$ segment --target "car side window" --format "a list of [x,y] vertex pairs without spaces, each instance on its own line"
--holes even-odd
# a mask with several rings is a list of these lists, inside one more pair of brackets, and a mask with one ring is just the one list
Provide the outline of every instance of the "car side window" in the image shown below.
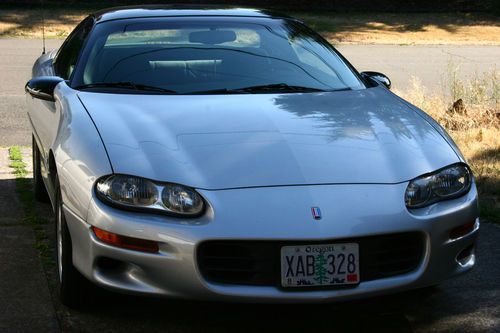
[[54,68],[57,75],[65,79],[69,79],[73,71],[85,41],[93,25],[93,20],[90,16],[80,24],[71,34],[63,45],[58,53],[54,62]]

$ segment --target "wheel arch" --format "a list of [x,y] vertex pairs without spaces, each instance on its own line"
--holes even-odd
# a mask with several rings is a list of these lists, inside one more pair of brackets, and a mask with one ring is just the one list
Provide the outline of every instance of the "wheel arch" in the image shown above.
[[[64,205],[83,220],[87,220],[87,210],[93,195],[93,188],[95,180],[104,175],[112,173],[112,168],[105,147],[93,122],[77,95],[78,91],[72,89],[62,82],[56,87],[55,94],[56,98],[60,100],[61,114],[57,133],[49,151],[48,162],[50,183],[55,187],[56,177],[59,183],[62,201]],[[58,190],[53,187],[53,191]]]
[[50,201],[53,209],[55,212],[56,206],[56,200],[57,190],[56,186],[57,172],[57,168],[53,151],[50,148],[49,153],[49,155],[47,161],[47,172],[48,174],[46,184],[47,191],[49,195]]

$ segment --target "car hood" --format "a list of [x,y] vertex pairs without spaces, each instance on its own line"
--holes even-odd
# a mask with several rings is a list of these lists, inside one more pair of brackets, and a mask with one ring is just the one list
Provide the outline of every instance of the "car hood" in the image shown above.
[[370,89],[321,93],[283,94],[196,95],[144,95],[80,92],[79,97],[92,118],[102,138],[115,173],[137,175],[155,180],[179,183],[197,188],[212,189],[291,185],[351,183],[395,183],[402,182],[459,161],[453,149],[429,123],[392,93],[380,87]]

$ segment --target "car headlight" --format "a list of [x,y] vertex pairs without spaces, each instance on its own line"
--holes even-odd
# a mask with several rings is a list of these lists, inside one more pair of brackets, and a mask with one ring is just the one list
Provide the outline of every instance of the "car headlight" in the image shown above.
[[468,192],[471,186],[472,180],[472,175],[470,170],[466,164],[459,163],[444,168],[430,174],[427,174],[410,181],[407,187],[405,195],[405,203],[408,208],[419,208],[427,206],[439,201],[456,198]]
[[195,216],[199,215],[203,212],[205,204],[201,196],[193,189],[189,187],[177,184],[169,183],[160,183],[139,177],[124,175],[111,175],[99,178],[95,186],[96,195],[102,201],[108,204],[126,209],[141,210],[152,210],[169,214],[181,216]]

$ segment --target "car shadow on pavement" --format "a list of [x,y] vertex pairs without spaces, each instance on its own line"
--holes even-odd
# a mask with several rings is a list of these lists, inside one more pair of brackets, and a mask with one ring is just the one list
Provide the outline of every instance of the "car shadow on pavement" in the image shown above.
[[145,331],[218,332],[311,332],[412,332],[411,326],[401,309],[401,303],[406,303],[409,298],[422,297],[422,293],[374,298],[367,301],[346,302],[330,304],[251,304],[171,300],[136,297],[115,294],[100,289],[91,307],[81,312],[72,311],[72,322],[82,321],[75,327],[86,327],[89,331],[102,330],[114,327],[133,332]]

